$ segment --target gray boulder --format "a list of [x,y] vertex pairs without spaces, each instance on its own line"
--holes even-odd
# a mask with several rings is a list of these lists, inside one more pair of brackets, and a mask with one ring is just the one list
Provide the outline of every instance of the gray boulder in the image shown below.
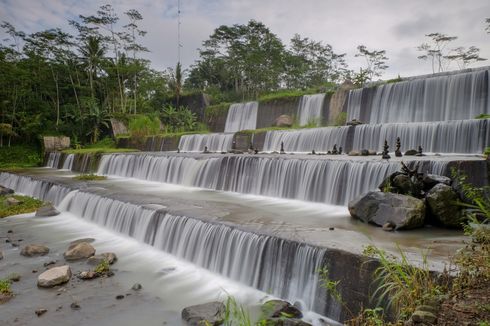
[[224,303],[219,302],[212,302],[208,303],[187,307],[182,310],[182,318],[186,323],[187,325],[194,326],[207,325],[207,324],[215,326],[221,325],[223,322],[223,316],[225,309]]
[[411,149],[407,150],[404,154],[406,156],[414,156],[418,153],[417,150],[413,149]]
[[71,242],[69,244],[68,250],[72,249],[73,248],[77,245],[84,242],[87,243],[92,243],[96,240],[93,238],[80,238],[82,239],[78,239]]
[[462,228],[461,224],[464,220],[464,218],[461,207],[456,204],[459,198],[455,190],[451,187],[442,183],[436,185],[427,193],[426,198],[427,205],[432,218],[438,223],[444,226],[452,228]]
[[290,127],[293,125],[293,121],[294,122],[292,117],[288,115],[280,115],[275,121],[275,126],[280,127]]
[[48,247],[41,245],[33,244],[29,244],[22,248],[20,254],[27,257],[42,256],[43,256],[49,253],[50,249]]
[[77,244],[73,247],[68,249],[63,255],[64,255],[65,260],[70,261],[74,261],[79,260],[86,259],[94,255],[95,253],[95,248],[91,245],[90,244],[85,242],[82,242]]
[[405,229],[412,229],[422,227],[425,221],[425,206],[423,201],[413,197],[400,194],[372,191],[351,201],[348,206],[349,211],[352,217],[359,219],[366,223],[371,223],[382,226],[388,223],[394,225],[394,230]]
[[60,213],[54,206],[53,204],[48,202],[49,203],[46,203],[37,210],[35,216],[40,217],[47,217],[59,215]]
[[452,181],[449,177],[432,174],[425,174],[423,178],[424,188],[428,190],[429,189],[440,183],[450,186]]
[[97,265],[103,261],[105,260],[106,261],[111,265],[116,262],[118,258],[117,257],[115,253],[107,252],[109,253],[104,253],[92,256],[87,259],[87,263],[91,265]]
[[365,149],[363,149],[361,150],[361,154],[362,156],[366,156],[370,155],[370,154],[369,150]]
[[267,318],[279,318],[287,316],[289,318],[302,318],[303,314],[299,309],[292,305],[288,302],[280,300],[271,300],[264,303],[261,308],[263,315]]
[[13,192],[15,191],[9,188],[5,187],[4,187],[0,185],[0,196],[11,194],[15,193]]
[[65,266],[54,267],[44,272],[38,276],[38,281],[37,283],[39,287],[49,288],[61,284],[65,283],[69,281],[71,277],[71,268],[67,265],[63,265]]

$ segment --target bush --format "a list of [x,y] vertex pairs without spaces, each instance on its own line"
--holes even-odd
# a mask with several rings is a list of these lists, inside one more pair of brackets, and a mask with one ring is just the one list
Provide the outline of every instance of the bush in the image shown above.
[[195,114],[185,107],[181,107],[177,109],[170,105],[164,107],[161,113],[160,117],[164,125],[165,133],[174,133],[190,131],[194,131],[199,126],[196,122],[196,118]]
[[136,117],[129,121],[128,129],[130,134],[132,137],[141,138],[152,135],[158,134],[160,130],[160,120],[156,117],[151,117],[143,115]]
[[40,166],[42,162],[41,152],[38,147],[23,145],[17,145],[9,147],[0,147],[0,168],[32,167],[36,166]]
[[1,293],[5,295],[11,295],[12,293],[11,286],[11,282],[8,280],[4,279],[0,279],[0,293]]

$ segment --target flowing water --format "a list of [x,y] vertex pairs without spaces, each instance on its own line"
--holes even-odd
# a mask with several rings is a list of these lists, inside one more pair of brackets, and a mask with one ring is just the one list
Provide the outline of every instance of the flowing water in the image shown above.
[[185,135],[181,137],[179,143],[178,148],[183,152],[203,152],[206,146],[209,152],[225,152],[232,149],[233,138],[234,134],[232,133],[225,134],[221,133],[213,133],[211,134],[201,134]]
[[348,115],[348,120],[357,119],[370,124],[400,122],[422,122],[472,119],[481,114],[490,114],[490,100],[489,69],[477,69],[460,73],[454,73],[430,76],[393,83],[388,83],[380,86],[351,91],[349,98],[347,111]]
[[[364,160],[345,160],[306,159],[253,156],[226,156],[212,157],[142,154],[137,155],[125,154],[103,155],[99,168],[98,173],[113,176],[128,177],[195,187],[274,197],[303,200],[338,205],[347,205],[348,201],[361,194],[377,188],[383,179],[400,168],[400,163],[396,161]],[[433,161],[425,160],[422,166],[423,170],[438,174],[444,174],[446,169],[447,161]]]
[[257,118],[258,102],[254,101],[253,102],[239,103],[231,104],[229,108],[224,131],[226,133],[231,133],[243,130],[251,130],[256,129],[257,122]]
[[321,125],[321,117],[322,109],[325,97],[325,94],[315,94],[313,95],[303,95],[300,100],[298,107],[297,118],[298,116],[299,124],[300,126],[304,126],[312,123],[316,125]]

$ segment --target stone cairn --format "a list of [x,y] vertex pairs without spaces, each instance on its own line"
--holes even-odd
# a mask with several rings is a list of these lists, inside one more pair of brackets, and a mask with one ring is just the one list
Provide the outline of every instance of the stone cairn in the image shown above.
[[424,156],[423,151],[421,145],[418,146],[417,154],[414,156]]
[[395,156],[398,157],[402,157],[403,155],[400,149],[401,145],[400,137],[397,137],[396,142]]
[[284,146],[284,142],[281,142],[280,154],[285,154]]
[[338,153],[337,145],[335,143],[332,150],[332,154],[335,155],[339,154]]
[[389,146],[387,142],[387,140],[385,140],[383,148],[382,157],[382,159],[390,159],[391,157],[388,153]]

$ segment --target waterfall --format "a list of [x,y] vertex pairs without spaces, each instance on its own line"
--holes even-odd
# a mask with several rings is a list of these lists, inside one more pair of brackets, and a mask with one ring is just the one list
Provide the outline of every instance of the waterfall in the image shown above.
[[321,124],[321,116],[323,104],[324,102],[325,94],[315,94],[313,95],[303,95],[300,100],[298,107],[298,111],[297,114],[299,121],[300,126],[304,126],[314,122],[316,126]]
[[264,144],[263,151],[270,152],[275,151],[279,151],[283,142],[286,153],[287,152],[310,152],[313,150],[326,152],[332,149],[335,144],[346,149],[348,131],[350,127],[347,127],[331,127],[291,130],[268,131],[266,134]]
[[62,169],[71,170],[72,170],[74,159],[75,155],[73,154],[67,154],[63,163]]
[[56,193],[56,203],[61,211],[67,211],[77,216],[160,249],[166,252],[236,281],[293,302],[299,301],[309,310],[314,310],[320,313],[326,313],[332,310],[337,311],[337,307],[328,307],[318,300],[319,283],[318,270],[324,262],[324,257],[327,250],[300,243],[271,236],[242,231],[233,227],[203,221],[190,217],[173,215],[158,209],[121,201],[91,193],[54,185],[50,182],[7,173],[0,173],[0,183],[11,186],[17,192],[45,199]]
[[[455,73],[438,75],[421,78],[416,78],[394,83],[390,83],[375,87],[352,91],[348,98],[357,98],[348,102],[348,119],[357,118],[369,124],[395,122],[420,122],[473,119],[477,115],[490,112],[489,70],[486,68]],[[363,97],[360,106],[358,97]],[[366,100],[362,95],[366,94]]]
[[60,152],[50,152],[47,160],[46,167],[55,168],[57,169],[59,166],[60,161],[62,156],[62,153]]
[[[363,193],[376,189],[383,179],[400,168],[399,162],[351,160],[301,159],[249,156],[197,157],[145,154],[136,155],[128,154],[110,154],[102,157],[98,172],[100,174],[128,177],[209,189],[318,202],[339,205],[347,205],[348,201]],[[423,161],[422,170],[432,172],[434,167],[437,163],[433,161]]]
[[225,134],[221,133],[214,133],[210,134],[203,134],[183,135],[180,139],[178,148],[183,152],[203,152],[206,145],[208,147],[208,151],[213,152],[225,152],[231,149],[232,147],[233,138],[234,134],[232,133]]
[[354,127],[354,136],[352,148],[357,150],[368,149],[381,150],[385,140],[387,140],[391,151],[395,150],[396,137],[400,137],[401,143],[401,150],[417,149],[420,144],[425,152],[436,153],[459,153],[482,154],[485,147],[490,144],[490,131],[488,127],[489,120],[482,119],[480,120],[464,120],[420,123],[410,123],[361,125]]
[[229,133],[244,130],[251,130],[256,129],[257,119],[258,102],[254,101],[253,102],[239,103],[231,104],[229,109],[225,126],[225,133]]
[[0,185],[10,188],[21,194],[31,196],[42,200],[52,202],[54,205],[58,205],[62,200],[72,189],[64,186],[53,184],[55,183],[35,179],[29,176],[23,176],[4,172],[0,174]]
[[348,114],[347,121],[357,120],[361,120],[360,114],[361,110],[362,97],[363,89],[356,89],[349,91],[347,99],[348,110]]

